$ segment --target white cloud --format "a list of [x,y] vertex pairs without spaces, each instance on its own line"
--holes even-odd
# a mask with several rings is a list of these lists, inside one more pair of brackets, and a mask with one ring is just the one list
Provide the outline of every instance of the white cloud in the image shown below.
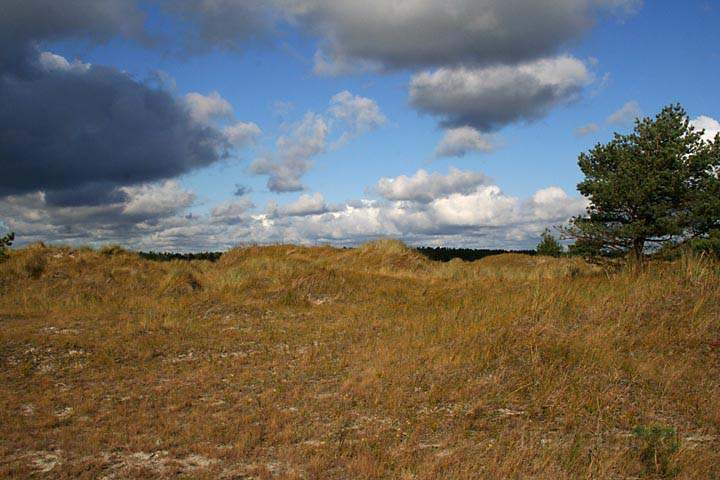
[[243,222],[247,220],[247,212],[255,206],[250,198],[245,196],[237,200],[224,202],[214,207],[210,214],[211,221],[229,224],[234,224]]
[[[136,249],[187,250],[212,250],[228,248],[239,242],[276,243],[308,243],[329,242],[340,245],[354,244],[382,236],[395,236],[414,244],[460,246],[525,248],[531,246],[545,227],[565,222],[570,216],[582,213],[586,204],[584,199],[569,196],[559,187],[543,188],[526,200],[505,194],[499,186],[491,184],[482,173],[452,170],[446,175],[419,171],[410,176],[382,180],[377,184],[386,188],[387,199],[378,201],[363,199],[330,207],[321,194],[303,195],[296,201],[282,207],[270,207],[266,213],[253,213],[253,201],[246,196],[216,206],[206,215],[187,215],[195,197],[173,182],[150,185],[130,191],[126,203],[93,207],[57,207],[46,203],[43,192],[0,199],[0,209],[7,227],[17,233],[20,243],[37,240],[79,243],[118,242]],[[423,196],[421,189],[431,192]]]
[[702,115],[694,119],[689,123],[698,130],[704,130],[705,132],[703,139],[707,141],[714,141],[716,136],[716,135],[720,134],[720,122],[711,117],[706,116]]
[[[379,236],[395,236],[413,243],[455,245],[527,247],[544,228],[567,221],[572,216],[581,213],[586,207],[586,200],[569,196],[561,189],[555,186],[539,190],[527,201],[507,195],[496,185],[492,185],[482,173],[451,170],[447,175],[431,174],[420,171],[409,177],[402,176],[395,179],[383,179],[377,184],[388,189],[389,203],[365,200],[346,205],[333,212],[311,216],[281,227],[284,235],[311,241],[331,241],[337,243],[354,243]],[[432,194],[424,196],[417,193],[423,187],[433,190]]]
[[299,191],[304,189],[301,179],[313,167],[313,158],[324,153],[328,150],[331,135],[335,134],[331,146],[340,147],[356,136],[377,128],[385,123],[386,119],[378,105],[374,100],[344,91],[332,97],[326,114],[307,112],[301,121],[291,126],[289,133],[279,137],[276,142],[276,151],[257,158],[250,166],[251,172],[260,175],[268,175],[268,188],[274,192],[286,192]]
[[91,66],[89,63],[84,63],[77,59],[70,63],[67,59],[60,55],[47,51],[40,53],[38,60],[40,67],[47,72],[56,71],[83,73],[87,72]]
[[302,121],[295,126],[290,136],[281,136],[277,141],[278,149],[282,157],[293,158],[309,158],[323,153],[326,149],[327,144],[328,126],[326,120],[320,115],[311,112],[306,114]]
[[311,215],[318,215],[332,211],[331,207],[327,204],[322,194],[318,192],[313,195],[303,194],[296,201],[282,207],[271,207],[271,213],[276,216],[299,217]]
[[585,207],[584,200],[567,196],[564,191],[556,187],[538,191],[532,198],[524,201],[516,197],[508,196],[496,185],[479,185],[470,191],[445,194],[429,202],[393,201],[386,203],[366,200],[346,205],[334,212],[309,216],[291,223],[270,223],[272,229],[279,229],[282,238],[298,239],[303,242],[327,241],[342,244],[351,244],[381,236],[394,236],[416,244],[436,244],[462,246],[468,245],[489,247],[500,246],[529,247],[539,233],[546,227],[565,222],[569,217],[581,213]]
[[385,124],[387,120],[381,111],[377,103],[372,99],[352,94],[346,90],[333,96],[330,103],[329,114],[336,119],[345,122],[350,132],[354,134],[363,133],[381,126]]
[[206,123],[221,118],[230,118],[233,114],[233,106],[217,92],[215,91],[205,95],[195,92],[188,93],[185,97],[185,102],[192,118],[199,123]]
[[545,115],[552,107],[568,103],[576,99],[583,88],[592,81],[592,76],[583,62],[569,55],[524,63],[513,66],[495,66],[483,68],[444,68],[431,72],[424,72],[413,76],[410,87],[410,102],[416,109],[440,117],[444,126],[472,126],[482,131],[490,131],[517,121],[534,121]]
[[[214,91],[206,95],[195,92],[192,92],[185,95],[184,101],[190,115],[195,122],[202,124],[210,124],[213,122],[221,120],[231,120],[234,116],[234,110],[229,101],[223,98],[218,92]],[[252,145],[263,132],[258,125],[252,122],[233,121],[222,128],[222,134],[229,144],[236,148],[243,148]]]
[[639,103],[634,100],[627,102],[619,109],[611,114],[607,119],[607,123],[614,125],[626,125],[632,123],[637,118],[641,116],[641,111]]
[[550,221],[562,218],[568,218],[584,211],[589,204],[585,198],[578,197],[572,198],[568,196],[564,190],[558,187],[549,187],[537,191],[532,197],[526,206],[532,213],[533,218],[543,221],[545,220]]
[[[605,123],[608,125],[617,125],[626,126],[632,124],[636,118],[640,117],[642,113],[639,103],[634,100],[632,100],[625,103],[624,105],[607,117]],[[575,134],[578,136],[585,136],[596,132],[600,129],[600,125],[597,123],[590,123],[590,124],[580,127],[575,130]]]
[[435,153],[436,157],[463,157],[467,154],[473,152],[490,152],[494,150],[494,137],[490,135],[482,133],[473,127],[465,126],[447,130],[443,138],[437,148]]
[[332,58],[328,58],[326,54],[318,50],[314,55],[313,60],[313,72],[319,76],[334,77],[343,75],[358,74],[368,72],[372,72],[381,70],[380,64],[376,62],[365,60],[360,60],[338,55],[334,55]]
[[613,12],[619,15],[628,15],[637,13],[641,8],[645,0],[595,0],[596,4],[602,7],[609,8]]
[[575,130],[575,134],[578,136],[583,136],[588,135],[594,133],[598,131],[600,127],[597,123],[590,123],[590,124],[580,127]]
[[223,129],[223,133],[230,143],[237,148],[241,148],[253,144],[262,133],[262,131],[257,124],[250,122],[237,122],[228,126]]
[[268,188],[275,192],[285,192],[298,191],[304,189],[300,178],[310,170],[313,164],[312,158],[325,152],[327,147],[327,139],[329,128],[325,119],[319,114],[308,112],[301,122],[293,126],[291,133],[280,137],[276,142],[277,150],[275,155],[258,158],[252,163],[250,168],[253,173],[261,175],[269,175]]
[[271,157],[259,157],[253,161],[250,167],[250,171],[257,175],[268,175],[267,187],[271,192],[280,193],[301,191],[305,188],[301,179],[306,173],[310,171],[313,165],[312,160],[305,158],[293,158],[275,159]]
[[273,114],[280,117],[284,117],[291,113],[294,110],[295,106],[291,101],[276,100],[271,107]]
[[449,172],[446,176],[436,172],[430,173],[422,169],[417,171],[414,175],[409,177],[403,175],[393,178],[381,178],[376,185],[377,192],[386,199],[396,201],[410,201],[422,203],[430,202],[438,198],[454,193],[467,193],[473,191],[479,186],[489,183],[489,178],[479,172],[463,171],[451,167]]
[[176,181],[163,182],[120,188],[125,195],[122,201],[111,204],[64,207],[47,202],[45,193],[38,192],[0,199],[0,211],[9,227],[18,234],[21,243],[39,240],[69,243],[91,244],[101,242],[116,242],[131,245],[143,241],[150,233],[164,230],[181,223],[185,223],[184,213],[195,201],[195,193],[183,189]]
[[508,221],[517,220],[516,211],[518,204],[518,199],[504,194],[498,186],[492,185],[480,186],[470,193],[454,193],[448,196],[434,200],[430,205],[429,214],[433,216],[435,220],[434,224],[440,226],[467,227],[465,228],[486,226],[484,227],[496,226]]
[[157,184],[146,184],[138,186],[124,187],[120,189],[128,195],[128,199],[123,208],[123,214],[142,218],[169,216],[185,209],[192,205],[196,197],[194,193],[184,190],[178,182],[172,180],[168,180]]

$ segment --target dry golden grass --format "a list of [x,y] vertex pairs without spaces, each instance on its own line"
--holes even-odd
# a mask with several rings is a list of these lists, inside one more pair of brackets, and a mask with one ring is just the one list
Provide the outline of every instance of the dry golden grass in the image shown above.
[[241,248],[227,253],[219,262],[153,263],[116,248],[100,252],[38,246],[17,251],[0,268],[0,478],[276,478],[521,479],[720,478],[720,265],[700,258],[654,264],[642,273],[608,273],[575,260],[503,255],[472,263],[432,263],[397,242],[385,241],[350,250],[285,246]]

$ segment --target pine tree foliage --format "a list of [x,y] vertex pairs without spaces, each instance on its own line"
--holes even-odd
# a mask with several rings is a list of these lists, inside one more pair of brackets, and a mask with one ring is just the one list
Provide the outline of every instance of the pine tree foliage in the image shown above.
[[0,260],[4,260],[7,256],[6,249],[11,246],[15,238],[14,233],[10,233],[0,238]]
[[641,260],[647,249],[671,242],[678,242],[706,236],[720,226],[720,134],[711,142],[703,140],[703,133],[692,126],[684,109],[676,104],[664,108],[656,117],[636,120],[634,131],[627,135],[615,134],[613,140],[606,144],[599,144],[579,157],[579,166],[586,177],[577,188],[590,202],[586,215],[574,218],[564,230],[564,235],[577,241],[573,251],[589,255],[623,255],[629,253],[637,260]]

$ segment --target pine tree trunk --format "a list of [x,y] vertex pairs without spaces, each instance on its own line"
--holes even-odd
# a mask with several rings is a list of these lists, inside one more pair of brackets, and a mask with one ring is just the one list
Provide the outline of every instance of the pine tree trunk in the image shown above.
[[643,251],[644,253],[645,238],[635,238],[633,241],[632,250],[632,254],[634,262],[638,265],[642,265],[644,258]]

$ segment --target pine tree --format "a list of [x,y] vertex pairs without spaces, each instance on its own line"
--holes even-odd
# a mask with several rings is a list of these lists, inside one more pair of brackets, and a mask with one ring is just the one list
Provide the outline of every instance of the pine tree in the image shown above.
[[563,251],[563,248],[559,241],[546,229],[542,234],[540,243],[536,246],[536,251],[538,255],[555,257],[560,257]]
[[671,105],[663,109],[654,119],[648,118],[636,120],[634,131],[626,135],[615,134],[613,140],[606,144],[599,144],[579,157],[579,166],[586,177],[577,188],[590,202],[586,215],[574,218],[564,230],[565,235],[576,240],[576,250],[584,253],[609,255],[630,254],[636,261],[642,261],[647,247],[704,236],[720,225],[720,134],[711,142],[703,141],[703,131],[697,131],[691,126],[685,110],[679,105]]
[[0,260],[3,260],[7,258],[7,254],[6,251],[7,247],[11,246],[15,238],[14,233],[10,233],[0,238]]

